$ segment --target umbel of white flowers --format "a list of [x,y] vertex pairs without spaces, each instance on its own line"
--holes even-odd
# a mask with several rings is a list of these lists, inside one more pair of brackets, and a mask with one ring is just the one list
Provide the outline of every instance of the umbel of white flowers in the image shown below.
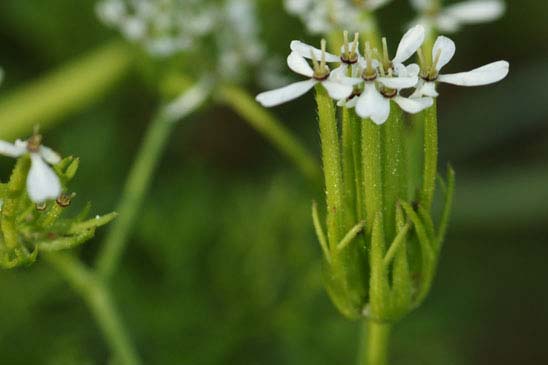
[[26,141],[16,140],[14,144],[0,140],[0,154],[11,157],[17,158],[29,152],[31,162],[31,166],[27,178],[26,184],[27,190],[30,200],[36,203],[41,203],[51,199],[55,199],[61,194],[62,190],[60,180],[56,173],[49,165],[53,165],[58,163],[62,160],[59,155],[51,149],[41,144],[41,136],[36,133]]
[[313,34],[325,34],[337,29],[358,29],[362,30],[370,24],[362,18],[362,11],[373,11],[383,6],[393,0],[363,0],[359,1],[351,0],[285,0],[285,7],[288,13],[299,17],[306,26],[308,31]]
[[419,17],[413,21],[413,24],[421,24],[428,29],[433,28],[444,33],[453,33],[459,30],[463,25],[483,23],[495,20],[503,15],[506,7],[504,2],[500,0],[472,0],[464,1],[444,7],[438,6],[438,1],[426,0],[411,0],[411,3],[415,10],[420,13]]
[[[287,60],[288,66],[295,72],[309,78],[309,80],[294,83],[281,88],[261,93],[255,99],[266,107],[275,106],[299,97],[307,92],[317,84],[321,84],[340,107],[353,108],[361,118],[369,118],[377,124],[383,124],[388,118],[390,111],[390,99],[398,104],[401,109],[409,113],[417,113],[433,105],[432,98],[437,97],[436,82],[442,82],[464,86],[478,86],[498,82],[508,74],[509,64],[505,61],[500,61],[463,73],[440,75],[439,70],[450,61],[456,51],[454,41],[442,36],[434,43],[433,58],[430,63],[422,57],[422,51],[418,52],[421,63],[420,67],[416,64],[404,65],[403,63],[419,50],[425,38],[424,26],[418,25],[408,31],[401,39],[394,58],[389,59],[387,41],[384,37],[382,54],[366,42],[364,56],[359,54],[358,34],[350,44],[347,33],[344,34],[344,41],[340,56],[336,56],[325,51],[325,40],[321,50],[298,41],[291,42],[291,52]],[[417,88],[408,98],[400,95],[401,89]],[[336,64],[332,72],[327,63]],[[313,67],[308,64],[306,58],[312,59]]]

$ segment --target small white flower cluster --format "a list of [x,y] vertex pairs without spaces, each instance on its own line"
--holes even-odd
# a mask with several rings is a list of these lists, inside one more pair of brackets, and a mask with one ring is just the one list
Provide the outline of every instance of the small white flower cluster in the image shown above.
[[162,58],[186,51],[201,51],[211,53],[211,49],[201,50],[206,43],[203,38],[212,37],[217,49],[218,73],[229,79],[238,79],[245,68],[241,65],[257,65],[265,57],[265,49],[259,38],[259,29],[257,21],[255,4],[253,0],[223,0],[222,2],[201,0],[100,0],[96,9],[99,17],[106,25],[118,29],[127,40],[142,45],[151,56]]
[[500,0],[470,0],[461,2],[441,8],[438,0],[411,0],[411,4],[420,15],[412,24],[422,24],[427,29],[433,29],[445,33],[453,33],[459,30],[463,25],[483,23],[495,20],[503,15],[506,7],[504,2]]
[[152,55],[166,56],[192,47],[196,39],[212,31],[216,21],[217,15],[213,6],[206,4],[199,0],[103,0],[97,4],[97,12],[100,19],[109,26],[117,28],[128,40],[142,43]]
[[[476,86],[490,84],[501,80],[508,74],[509,64],[505,61],[498,61],[471,71],[456,74],[440,75],[439,71],[451,60],[455,52],[455,43],[447,37],[440,36],[434,44],[431,61],[425,60],[420,49],[425,39],[425,29],[420,25],[416,25],[405,34],[399,44],[394,58],[389,59],[387,43],[384,37],[382,54],[376,49],[372,49],[367,41],[365,45],[365,51],[363,57],[359,52],[358,33],[350,44],[347,33],[344,34],[344,41],[340,57],[325,51],[326,44],[323,39],[321,50],[298,41],[291,42],[291,52],[287,59],[287,63],[290,69],[299,74],[308,77],[308,80],[294,83],[281,88],[259,94],[255,99],[266,107],[275,106],[299,97],[309,91],[317,84],[321,84],[332,98],[336,100],[338,106],[354,109],[361,118],[369,118],[377,124],[382,124],[388,119],[390,112],[390,99],[398,104],[401,109],[409,113],[417,113],[433,105],[432,97],[437,97],[436,82],[442,82],[464,86]],[[422,65],[412,64],[406,66],[402,64],[417,52]],[[402,89],[417,88],[409,97],[401,95]],[[306,59],[311,59],[314,67],[310,66]],[[328,63],[337,65],[332,71]]]
[[363,21],[362,15],[363,11],[373,11],[388,3],[393,0],[285,0],[285,6],[287,11],[291,14],[299,17],[306,26],[309,32],[313,34],[326,34],[334,30],[341,29],[354,29],[365,30],[364,27],[368,26],[368,23]]
[[0,154],[11,157],[17,158],[27,153],[30,153],[31,163],[31,167],[28,174],[26,184],[29,197],[35,203],[42,203],[48,200],[58,198],[62,191],[61,183],[59,178],[55,172],[49,165],[53,165],[58,163],[62,160],[59,155],[51,149],[41,144],[41,135],[35,134],[26,141],[16,140],[14,144],[0,140]]

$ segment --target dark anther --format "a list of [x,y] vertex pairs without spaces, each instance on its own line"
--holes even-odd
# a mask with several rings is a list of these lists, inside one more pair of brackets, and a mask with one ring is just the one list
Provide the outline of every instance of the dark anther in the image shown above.
[[72,199],[74,196],[74,194],[70,194],[62,193],[61,194],[56,200],[56,202],[60,207],[65,208],[69,206],[70,206]]
[[36,206],[36,210],[40,211],[44,211],[45,210],[47,206],[46,202],[42,202],[40,203],[36,203],[35,208]]

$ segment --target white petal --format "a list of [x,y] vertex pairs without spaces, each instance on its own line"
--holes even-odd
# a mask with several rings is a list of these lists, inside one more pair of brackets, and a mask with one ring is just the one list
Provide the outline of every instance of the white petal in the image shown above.
[[509,71],[509,63],[505,61],[498,61],[475,69],[471,71],[453,74],[441,75],[438,77],[438,81],[462,86],[478,86],[490,84],[497,82],[506,77]]
[[[290,49],[294,52],[298,53],[301,56],[306,58],[311,59],[311,53],[314,53],[315,58],[319,61],[322,56],[322,51],[319,49],[307,44],[300,41],[295,40],[290,43]],[[325,56],[326,62],[340,62],[340,57],[329,53],[325,51]]]
[[419,112],[433,105],[433,99],[429,97],[415,98],[406,98],[398,95],[392,99],[401,107],[401,109],[409,113],[414,114]]
[[40,149],[40,154],[44,160],[48,163],[52,165],[54,165],[60,162],[61,158],[59,154],[58,154],[50,148],[45,146],[41,146]]
[[420,91],[420,95],[425,96],[433,97],[434,98],[439,96],[438,92],[436,90],[436,83],[434,82],[425,82],[421,88]]
[[329,80],[335,82],[343,84],[352,86],[357,85],[363,82],[364,80],[360,77],[350,77],[346,76],[346,74],[343,69],[342,71],[343,66],[340,67],[332,71],[329,77]]
[[375,124],[383,124],[388,118],[390,111],[390,102],[380,94],[372,83],[368,83],[365,88],[363,93],[358,99],[355,108],[358,115],[362,118],[370,118]]
[[265,107],[270,107],[278,105],[297,98],[301,96],[310,90],[318,81],[313,79],[294,83],[281,88],[261,93],[255,99]]
[[423,12],[423,11],[428,9],[430,4],[430,0],[411,0],[411,5],[419,12]]
[[443,13],[442,13],[435,17],[435,23],[437,30],[438,30],[445,33],[454,33],[458,31],[461,27],[461,23],[459,23],[458,19],[455,18],[447,14]]
[[36,203],[40,203],[50,199],[55,199],[61,194],[61,186],[59,178],[50,166],[44,161],[40,155],[33,153],[31,156],[31,167],[27,179],[27,191],[31,200]]
[[411,64],[406,67],[407,76],[418,76],[420,72],[420,66],[417,64]]
[[421,46],[424,41],[425,35],[425,28],[421,25],[417,25],[412,28],[406,32],[399,43],[396,55],[393,60],[393,63],[402,63],[411,57],[417,50]]
[[436,65],[435,66],[436,70],[439,71],[453,58],[456,49],[455,44],[450,38],[443,36],[439,36],[435,42],[432,53],[433,62],[439,51],[440,56]]
[[505,4],[499,0],[472,0],[462,2],[446,7],[443,13],[458,20],[463,23],[478,23],[491,21],[500,17],[505,12]]
[[11,157],[18,157],[22,155],[26,152],[26,142],[24,146],[19,145],[0,140],[0,154],[3,155]]
[[376,10],[381,7],[385,5],[392,0],[366,0],[365,3],[366,9],[370,11],[372,11]]
[[380,83],[389,88],[398,90],[402,89],[409,88],[416,86],[418,82],[418,75],[413,77],[382,77],[376,78]]
[[290,69],[295,72],[304,76],[308,77],[312,77],[314,73],[313,69],[310,66],[306,60],[299,54],[293,51],[287,58],[287,63]]
[[353,90],[353,86],[336,82],[330,80],[322,81],[322,85],[327,91],[330,96],[331,97],[336,100],[346,99],[351,95]]

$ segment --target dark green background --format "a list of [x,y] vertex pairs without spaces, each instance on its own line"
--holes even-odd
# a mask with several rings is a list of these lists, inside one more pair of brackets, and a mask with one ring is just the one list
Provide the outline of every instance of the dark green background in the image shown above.
[[[359,324],[345,321],[334,309],[323,290],[319,271],[320,250],[313,233],[309,215],[311,200],[321,197],[272,147],[231,111],[213,104],[178,126],[155,178],[123,264],[113,282],[115,299],[146,364],[354,364]],[[509,0],[507,16],[495,23],[467,27],[455,37],[458,55],[445,71],[458,72],[504,58],[512,63],[510,77],[495,86],[473,89],[442,86],[440,100],[440,152],[444,161],[450,160],[457,172],[457,190],[454,216],[433,290],[424,305],[394,328],[392,347],[392,364],[464,364],[548,364],[548,265],[548,47],[547,2],[535,0]],[[109,352],[85,305],[44,261],[29,268],[0,272],[0,364],[106,364]],[[114,210],[127,171],[158,100],[135,71],[101,101],[70,117],[46,135],[48,144],[63,153],[81,156],[82,166],[72,188],[79,193],[76,205],[92,199],[97,213]],[[92,0],[1,0],[0,5],[0,63],[8,76],[0,91],[0,96],[116,36],[100,25],[94,16]],[[279,1],[260,0],[264,35],[273,49],[283,55],[291,38],[308,39],[297,20],[284,14]],[[311,95],[273,111],[320,156]],[[403,25],[414,16],[406,1],[396,0],[378,13],[381,25],[394,44]],[[91,261],[100,243],[100,236],[80,249],[83,260]],[[3,157],[0,162],[3,177],[9,173],[14,161]],[[254,93],[260,89],[252,83],[247,86]]]

